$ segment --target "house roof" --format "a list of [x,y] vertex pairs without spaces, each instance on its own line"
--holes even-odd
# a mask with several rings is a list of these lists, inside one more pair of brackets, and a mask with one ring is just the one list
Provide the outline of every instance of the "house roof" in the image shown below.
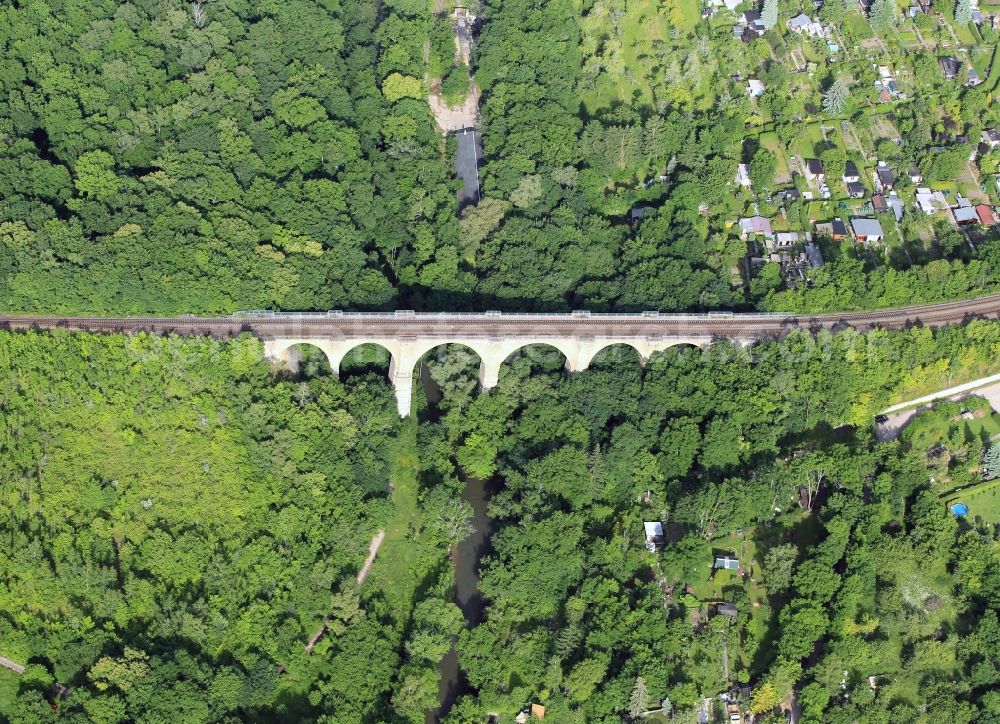
[[851,224],[855,237],[883,237],[883,231],[879,222],[875,219],[852,217]]
[[958,59],[952,56],[946,56],[938,58],[939,65],[947,78],[953,78],[958,74],[960,67]]
[[643,522],[645,536],[646,534],[647,539],[658,538],[664,537],[662,523],[658,521]]
[[823,174],[824,172],[822,161],[818,159],[806,159],[806,167],[809,173],[816,175]]
[[740,218],[739,224],[745,233],[761,233],[767,235],[772,235],[772,230],[770,220],[761,216]]
[[789,27],[794,28],[805,29],[811,23],[811,19],[804,13],[799,14],[801,15],[796,16],[788,21]]
[[718,569],[735,570],[739,569],[739,563],[738,559],[725,556],[723,557],[716,557],[714,563],[714,568]]
[[899,196],[895,194],[890,194],[885,199],[888,206],[892,208],[895,217],[898,222],[902,219],[904,210],[903,203]]
[[859,177],[859,171],[856,164],[852,161],[848,160],[845,165],[844,177]]
[[716,605],[716,612],[721,615],[732,616],[738,615],[738,610],[734,603],[728,602],[723,602]]
[[931,213],[948,208],[948,204],[941,191],[931,191],[930,189],[921,187],[916,190],[916,200],[918,205],[927,213]]
[[962,206],[954,209],[953,211],[956,223],[970,223],[979,221],[979,216],[975,208],[966,206]]
[[995,144],[1000,143],[1000,132],[995,129],[987,129],[982,132],[982,139],[987,142],[991,144]]
[[892,170],[888,166],[879,164],[876,168],[876,172],[879,179],[883,184],[891,184],[895,182],[895,176]]
[[888,204],[885,197],[879,194],[872,195],[872,206],[875,211],[888,211]]
[[823,266],[824,262],[822,255],[818,246],[814,243],[810,242],[805,245],[805,252],[808,258],[810,265],[814,267],[819,267]]
[[832,232],[834,236],[847,236],[847,230],[846,226],[842,220],[838,218],[836,218],[831,221]]
[[863,197],[867,192],[866,188],[863,183],[857,182],[848,182],[846,186],[849,195],[854,196],[859,196]]
[[997,224],[997,218],[996,214],[991,206],[983,204],[976,206],[976,210],[980,223],[984,226],[993,226]]

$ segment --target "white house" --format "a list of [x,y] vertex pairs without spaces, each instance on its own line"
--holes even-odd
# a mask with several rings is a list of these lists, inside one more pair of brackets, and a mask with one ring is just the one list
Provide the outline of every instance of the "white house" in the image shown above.
[[655,552],[658,547],[662,547],[665,539],[662,524],[660,521],[644,522],[645,546],[651,552]]
[[940,191],[932,191],[928,188],[921,187],[916,189],[916,202],[918,206],[924,213],[928,215],[947,210],[949,206],[948,202]]
[[759,79],[751,78],[747,82],[747,92],[752,97],[759,97],[763,95],[766,89],[763,83]]

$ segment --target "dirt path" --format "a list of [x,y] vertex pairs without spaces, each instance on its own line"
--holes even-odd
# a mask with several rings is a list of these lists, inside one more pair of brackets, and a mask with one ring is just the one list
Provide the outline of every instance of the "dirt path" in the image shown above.
[[[371,540],[369,548],[369,553],[363,565],[356,576],[356,581],[359,586],[364,582],[368,575],[375,560],[378,551],[385,537],[385,530],[380,530]],[[329,617],[325,617],[321,625],[311,637],[305,646],[305,653],[311,653],[316,644],[323,636],[330,621]]]
[[[425,78],[429,85],[428,104],[438,126],[443,132],[447,133],[475,127],[479,117],[479,109],[480,91],[470,73],[469,82],[469,92],[460,104],[453,106],[447,104],[441,94],[440,80]],[[464,11],[456,11],[453,15],[454,20],[453,29],[455,36],[455,61],[461,65],[469,66],[471,61],[471,49],[472,39],[469,19]],[[445,6],[443,2],[436,2],[434,7],[443,10]],[[425,46],[425,63],[427,54],[427,46]]]
[[369,548],[369,554],[358,574],[357,573],[356,581],[359,585],[363,583],[367,577],[375,560],[378,551],[385,537],[385,531],[381,529],[372,539]]
[[463,103],[457,106],[448,106],[442,97],[437,82],[432,87],[428,97],[429,106],[437,124],[442,131],[449,132],[475,127],[478,120],[480,92],[476,85],[474,80],[470,80],[470,90]]

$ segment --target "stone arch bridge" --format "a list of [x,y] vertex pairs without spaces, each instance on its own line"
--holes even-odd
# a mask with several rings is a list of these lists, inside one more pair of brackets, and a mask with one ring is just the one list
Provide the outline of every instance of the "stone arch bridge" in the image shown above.
[[288,360],[290,350],[297,344],[310,344],[323,351],[335,371],[349,351],[363,344],[378,344],[391,355],[390,372],[402,417],[409,414],[415,366],[422,356],[439,345],[462,344],[480,356],[480,385],[486,390],[497,384],[501,364],[522,347],[539,344],[549,345],[564,354],[568,371],[585,370],[600,350],[613,345],[626,345],[635,349],[643,362],[653,354],[681,344],[703,348],[723,338],[744,346],[762,339],[779,337],[791,331],[898,329],[913,326],[935,327],[1000,316],[1000,293],[976,299],[867,312],[816,315],[707,313],[703,314],[667,314],[656,312],[633,314],[593,314],[585,311],[566,314],[478,313],[416,313],[409,311],[382,313],[352,313],[338,312],[306,313],[242,312],[227,317],[74,317],[0,316],[0,329],[58,329],[110,333],[139,333],[227,336],[251,333],[263,340],[267,356],[275,360]]
[[565,369],[571,372],[586,370],[599,352],[611,346],[624,345],[635,350],[643,363],[654,353],[679,345],[686,345],[704,348],[713,342],[712,336],[696,335],[684,336],[628,335],[576,336],[553,333],[527,333],[514,336],[496,337],[464,330],[453,335],[404,336],[369,334],[359,337],[337,337],[283,336],[264,340],[265,353],[270,359],[290,362],[290,350],[300,344],[307,344],[322,350],[335,374],[339,370],[340,364],[350,352],[363,344],[373,344],[384,348],[390,355],[389,378],[395,390],[400,415],[406,417],[409,413],[417,363],[428,353],[439,346],[454,344],[466,347],[478,355],[480,360],[479,379],[480,389],[488,390],[497,385],[502,364],[520,350],[533,345],[546,345],[559,351],[565,358]]

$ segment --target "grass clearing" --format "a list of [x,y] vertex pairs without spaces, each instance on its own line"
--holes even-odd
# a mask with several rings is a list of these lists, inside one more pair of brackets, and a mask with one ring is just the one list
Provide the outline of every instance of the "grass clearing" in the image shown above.
[[777,161],[775,172],[775,177],[776,183],[788,183],[792,180],[783,146],[777,136],[774,132],[768,132],[760,135],[759,140],[762,146],[768,149],[775,157]]
[[961,493],[955,496],[956,500],[965,503],[969,508],[969,519],[980,519],[987,524],[1000,524],[1000,486],[991,486],[980,491],[972,490],[969,494]]
[[868,39],[875,36],[867,19],[858,12],[849,12],[844,21],[844,25],[860,40]]
[[394,456],[391,474],[393,513],[385,528],[386,535],[366,583],[380,588],[393,609],[399,613],[409,612],[419,581],[421,546],[413,544],[415,535],[421,524],[418,502],[418,461],[416,457],[416,423],[411,421],[403,426]]

